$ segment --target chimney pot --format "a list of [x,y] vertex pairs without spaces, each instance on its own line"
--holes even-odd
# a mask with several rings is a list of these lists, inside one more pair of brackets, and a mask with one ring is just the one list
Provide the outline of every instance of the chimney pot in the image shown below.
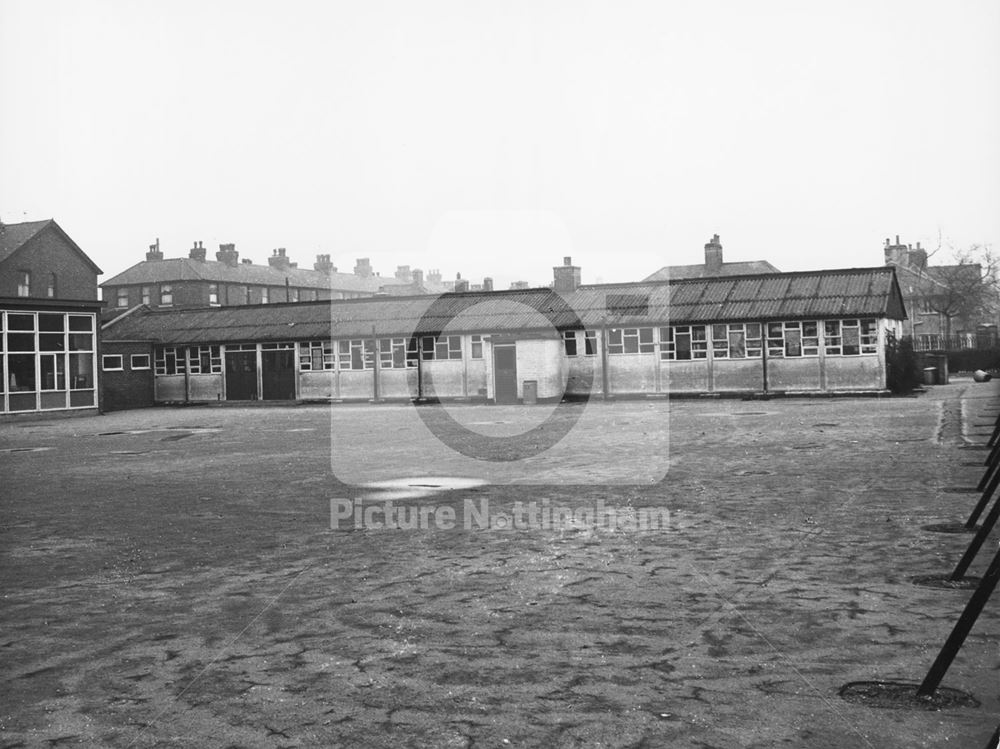
[[483,280],[483,291],[490,292],[494,291],[494,283],[493,279],[489,277],[485,277]]

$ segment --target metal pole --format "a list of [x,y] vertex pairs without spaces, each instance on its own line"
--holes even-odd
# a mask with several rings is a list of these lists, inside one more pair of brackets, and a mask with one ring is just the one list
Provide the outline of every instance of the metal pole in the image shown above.
[[966,527],[970,529],[974,528],[977,520],[982,512],[988,504],[990,499],[1000,483],[1000,470],[997,470],[982,494],[975,508],[966,523]]
[[996,460],[991,452],[991,459],[988,459],[987,464],[987,468],[977,486],[977,490],[982,491],[987,485],[989,480],[1000,465],[1000,460]]
[[997,552],[986,573],[964,610],[922,683],[917,691],[917,696],[928,697],[933,695],[962,645],[965,639],[993,592],[1000,577],[1000,547]]
[[996,523],[1000,513],[1000,499],[997,499],[979,530],[973,538],[959,563],[950,577],[950,581],[957,581],[962,578]]

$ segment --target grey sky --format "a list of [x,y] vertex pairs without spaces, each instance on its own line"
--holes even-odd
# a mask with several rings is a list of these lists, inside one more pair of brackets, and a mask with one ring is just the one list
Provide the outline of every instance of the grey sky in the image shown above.
[[665,264],[701,262],[703,243],[719,232],[727,260],[767,259],[783,270],[880,265],[885,236],[936,246],[939,232],[953,245],[995,244],[1000,230],[1000,4],[992,0],[873,2],[187,2],[0,0],[0,84],[5,95],[0,132],[0,218],[7,222],[54,217],[110,275],[132,265],[158,236],[167,257],[184,255],[196,239],[212,249],[227,241],[258,263],[280,245],[303,266],[327,252],[342,271],[365,255],[384,276],[402,264],[480,279],[547,281],[565,254],[582,265],[584,282],[640,279]]

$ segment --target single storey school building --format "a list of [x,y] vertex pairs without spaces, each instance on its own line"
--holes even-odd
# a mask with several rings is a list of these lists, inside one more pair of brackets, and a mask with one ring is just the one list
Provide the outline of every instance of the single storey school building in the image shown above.
[[[166,311],[136,308],[103,327],[104,356],[119,375],[150,379],[153,402],[475,399],[501,403],[580,397],[607,397],[682,394],[797,393],[880,391],[886,388],[885,342],[899,333],[906,315],[893,268],[881,267],[605,285],[580,285],[558,292],[549,288]],[[145,341],[151,358],[136,353]],[[140,365],[129,372],[128,360]]]

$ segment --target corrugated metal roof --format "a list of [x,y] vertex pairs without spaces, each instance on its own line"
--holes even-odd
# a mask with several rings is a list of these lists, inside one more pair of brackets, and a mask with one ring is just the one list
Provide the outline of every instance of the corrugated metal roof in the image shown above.
[[725,321],[894,316],[903,310],[892,267],[777,274],[767,276],[677,280],[671,282],[584,286],[562,297],[545,288],[414,297],[387,297],[321,302],[160,311],[143,310],[107,325],[106,339],[143,339],[166,343],[196,343],[432,334],[443,330],[495,332],[555,328],[701,323]]

